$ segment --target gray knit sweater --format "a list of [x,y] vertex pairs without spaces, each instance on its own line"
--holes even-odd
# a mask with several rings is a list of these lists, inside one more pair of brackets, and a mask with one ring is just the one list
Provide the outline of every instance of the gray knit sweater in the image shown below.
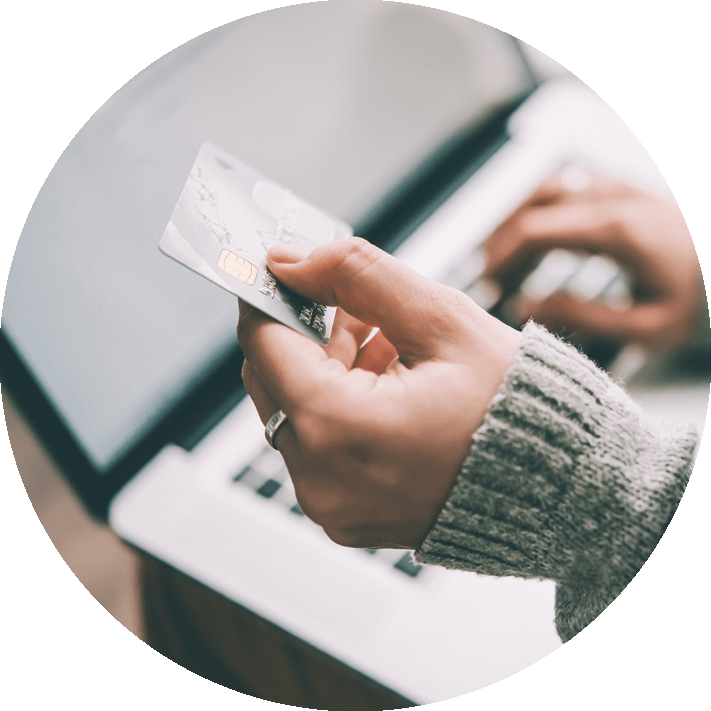
[[416,555],[418,562],[498,576],[550,579],[556,582],[556,628],[562,640],[567,641],[594,619],[628,584],[656,546],[678,504],[688,479],[697,437],[692,425],[670,423],[662,427],[655,426],[619,385],[581,354],[533,323],[525,327],[523,343],[473,440],[472,447],[446,504]]

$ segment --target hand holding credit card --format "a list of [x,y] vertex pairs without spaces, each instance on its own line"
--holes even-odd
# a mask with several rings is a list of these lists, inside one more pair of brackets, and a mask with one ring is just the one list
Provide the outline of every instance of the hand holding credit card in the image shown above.
[[299,296],[279,283],[266,267],[266,252],[272,245],[290,243],[314,247],[325,242],[352,236],[352,230],[347,224],[309,204],[213,144],[205,142],[201,147],[185,186],[159,244],[164,253],[280,322],[324,345],[329,341],[335,310]]

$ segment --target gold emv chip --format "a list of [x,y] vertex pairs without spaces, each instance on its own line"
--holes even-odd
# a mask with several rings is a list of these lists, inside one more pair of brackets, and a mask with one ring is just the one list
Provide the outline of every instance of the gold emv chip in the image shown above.
[[218,266],[224,271],[239,279],[250,286],[254,285],[258,272],[258,268],[254,265],[243,258],[227,249],[223,249],[218,259]]

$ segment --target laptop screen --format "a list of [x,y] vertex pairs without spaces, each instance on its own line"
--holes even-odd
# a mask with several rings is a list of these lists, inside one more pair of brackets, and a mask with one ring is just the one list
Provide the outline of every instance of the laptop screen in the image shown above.
[[354,225],[364,219],[382,199],[442,143],[477,126],[500,106],[528,93],[533,80],[510,37],[472,20],[415,6],[375,3],[313,3],[260,14],[204,34],[163,57],[130,81],[94,114],[63,153],[42,188],[25,225],[10,272],[1,327],[97,471],[106,471],[236,345],[237,300],[232,296],[162,255],[157,246],[202,141],[209,140],[326,210]]

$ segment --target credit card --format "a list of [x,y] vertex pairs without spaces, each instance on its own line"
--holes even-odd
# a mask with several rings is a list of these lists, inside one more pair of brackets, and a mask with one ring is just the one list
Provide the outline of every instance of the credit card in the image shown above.
[[350,236],[354,233],[347,224],[315,207],[215,145],[205,141],[201,147],[181,195],[158,246],[165,254],[218,285],[280,322],[324,345],[328,343],[336,309],[315,303],[296,294],[277,281],[266,266],[267,249],[272,245],[290,243],[314,247],[325,242]]

